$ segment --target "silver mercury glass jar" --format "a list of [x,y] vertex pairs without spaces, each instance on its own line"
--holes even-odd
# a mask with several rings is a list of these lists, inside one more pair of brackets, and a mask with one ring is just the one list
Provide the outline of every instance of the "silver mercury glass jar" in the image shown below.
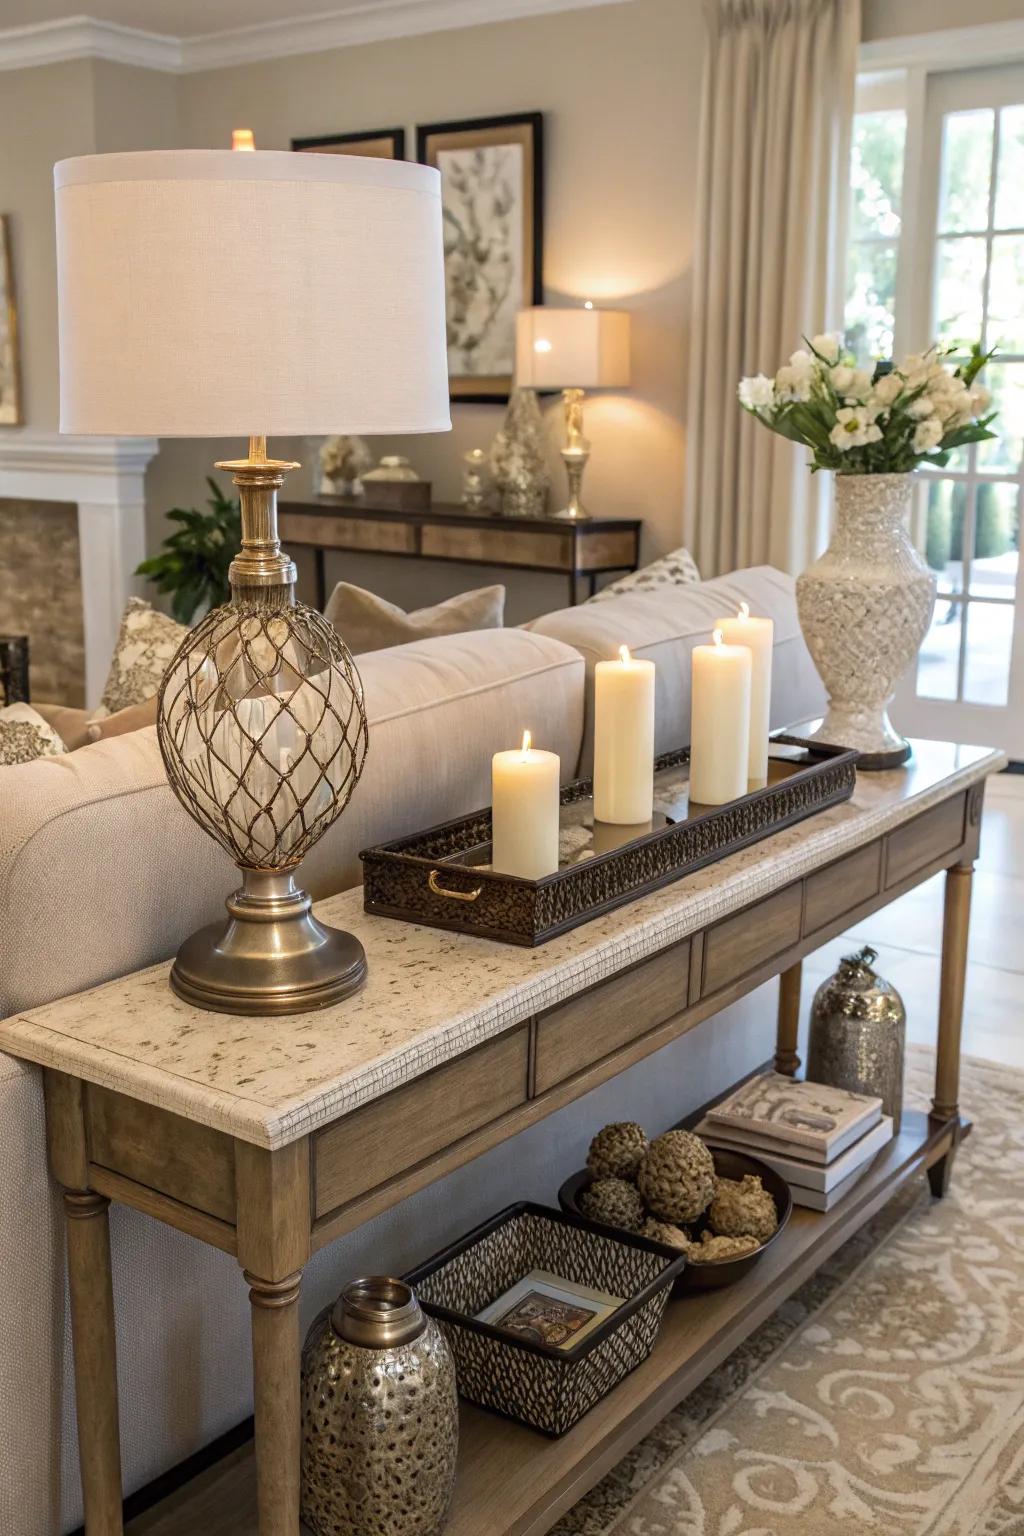
[[453,1358],[439,1326],[424,1314],[411,1288],[398,1280],[377,1276],[355,1281],[313,1322],[302,1355],[302,1519],[315,1536],[441,1536],[454,1486],[458,1440],[458,1411]]
[[892,1116],[895,1130],[899,1130],[902,1109],[906,1020],[905,1006],[897,990],[872,969],[878,953],[867,946],[856,954],[842,959],[835,974],[817,988],[811,1009],[807,1074],[808,1080],[881,1097],[884,1114]]

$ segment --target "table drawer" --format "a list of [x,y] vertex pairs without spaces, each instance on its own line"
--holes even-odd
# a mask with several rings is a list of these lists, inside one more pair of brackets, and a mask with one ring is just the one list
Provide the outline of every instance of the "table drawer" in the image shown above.
[[421,535],[421,552],[424,557],[475,563],[492,563],[502,566],[520,566],[543,570],[568,571],[572,569],[572,541],[569,533],[516,529],[508,525],[510,520],[505,518],[503,526],[493,529],[480,529],[447,525],[424,526]]
[[399,1088],[383,1098],[349,1114],[317,1135],[314,1146],[315,1214],[318,1218],[371,1190],[526,1101],[528,1085],[528,1025],[523,1025],[461,1058]]
[[301,513],[282,512],[280,516],[280,535],[283,542],[322,548],[395,554],[416,554],[416,531],[414,527],[397,522],[365,518],[313,516]]
[[686,1008],[690,960],[690,942],[684,941],[539,1017],[537,1029],[535,1093],[541,1093],[634,1040]]
[[889,835],[886,881],[886,888],[890,888],[941,856],[958,848],[964,840],[966,794],[960,794],[928,811]]
[[876,842],[841,859],[807,879],[804,918],[804,933],[810,936],[879,893],[881,882],[881,842]]
[[797,882],[777,894],[717,924],[708,931],[704,946],[704,976],[702,997],[721,990],[796,943],[800,937],[802,899],[801,884]]
[[85,1085],[85,1113],[90,1162],[228,1223],[235,1222],[236,1206],[234,1144],[231,1136],[95,1084]]

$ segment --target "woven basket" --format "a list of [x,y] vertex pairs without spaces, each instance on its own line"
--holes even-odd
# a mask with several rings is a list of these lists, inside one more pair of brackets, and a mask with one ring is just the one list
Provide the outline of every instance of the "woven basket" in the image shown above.
[[[406,1276],[427,1312],[439,1321],[453,1350],[459,1392],[471,1401],[553,1436],[562,1435],[652,1352],[673,1282],[685,1264],[684,1255],[640,1237],[614,1237],[591,1230],[572,1216],[523,1202],[505,1210]],[[624,1298],[623,1305],[574,1347],[563,1349],[523,1339],[477,1319],[476,1314],[534,1269],[546,1271],[578,1284]]]

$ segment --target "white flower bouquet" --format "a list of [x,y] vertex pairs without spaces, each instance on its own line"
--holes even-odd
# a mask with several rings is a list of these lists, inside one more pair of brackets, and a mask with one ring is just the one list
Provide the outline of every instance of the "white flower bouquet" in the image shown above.
[[737,393],[742,407],[773,431],[812,450],[811,470],[830,469],[846,475],[912,472],[922,460],[942,468],[954,448],[996,436],[988,428],[996,413],[986,414],[992,401],[989,391],[975,381],[991,355],[975,344],[967,361],[952,369],[937,345],[922,354],[912,354],[895,366],[880,362],[872,372],[858,368],[836,334],[822,334],[794,353],[773,379],[762,374],[741,380]]

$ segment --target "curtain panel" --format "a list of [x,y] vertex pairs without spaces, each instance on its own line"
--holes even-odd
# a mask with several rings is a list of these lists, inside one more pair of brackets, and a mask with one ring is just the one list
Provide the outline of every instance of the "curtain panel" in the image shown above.
[[860,0],[705,0],[708,40],[703,84],[698,212],[687,424],[686,537],[704,577],[765,562],[797,574],[823,545],[826,519],[823,476],[810,477],[805,451],[766,430],[741,411],[735,394],[740,377],[762,371],[772,375],[807,336],[840,326],[850,144],[860,27]]

